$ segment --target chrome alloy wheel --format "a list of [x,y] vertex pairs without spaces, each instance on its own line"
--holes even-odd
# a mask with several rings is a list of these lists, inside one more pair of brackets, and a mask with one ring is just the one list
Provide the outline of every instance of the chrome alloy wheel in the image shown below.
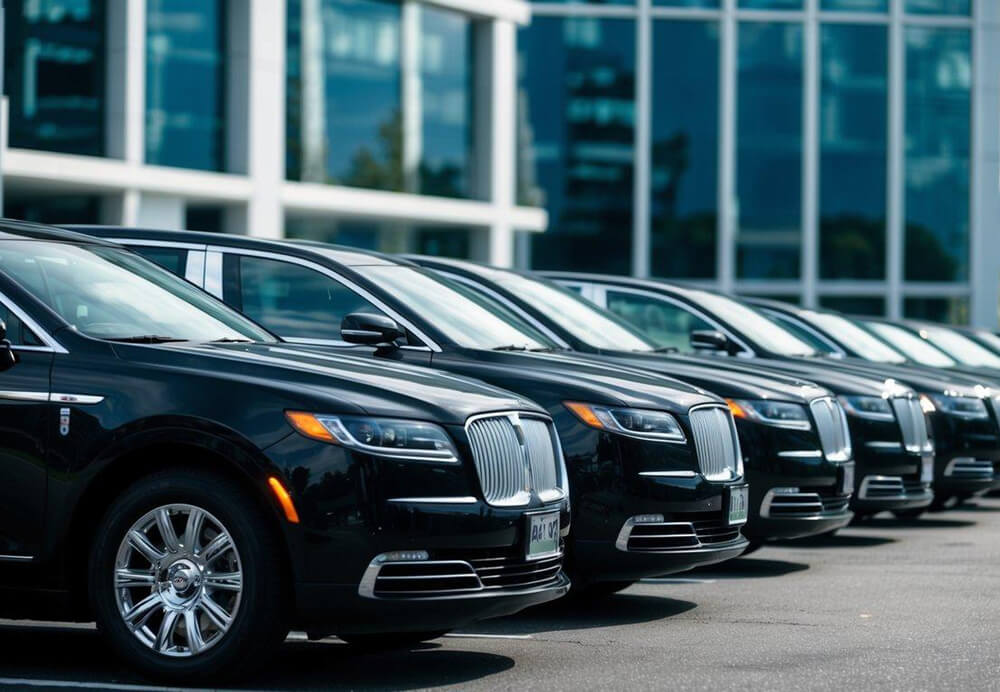
[[243,588],[243,572],[239,553],[226,527],[210,513],[198,507],[185,504],[169,504],[150,511],[133,524],[119,546],[114,571],[115,597],[118,610],[127,628],[147,647],[160,654],[172,657],[192,657],[207,650],[222,640],[238,614]]

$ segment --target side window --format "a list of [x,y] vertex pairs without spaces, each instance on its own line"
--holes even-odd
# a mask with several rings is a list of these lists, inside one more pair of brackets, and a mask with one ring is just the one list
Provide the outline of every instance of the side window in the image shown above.
[[690,343],[690,334],[694,331],[715,329],[708,322],[678,305],[653,297],[624,292],[607,290],[607,308],[631,323],[653,340],[658,347],[674,348],[683,353],[693,353]]
[[223,300],[283,338],[316,339],[341,342],[340,326],[344,316],[356,312],[383,313],[378,308],[337,281],[310,268],[287,262],[265,258],[237,255],[226,253],[223,263]]
[[186,275],[186,270],[188,251],[184,249],[138,246],[132,246],[130,249],[136,253],[177,275],[182,277]]
[[771,319],[804,342],[818,351],[824,353],[837,353],[836,347],[805,328],[795,320],[789,318],[785,315],[780,313],[764,310],[763,312]]
[[0,302],[0,321],[3,321],[6,326],[8,340],[15,346],[43,346],[42,341],[30,330],[23,324],[19,318],[15,315],[4,305]]

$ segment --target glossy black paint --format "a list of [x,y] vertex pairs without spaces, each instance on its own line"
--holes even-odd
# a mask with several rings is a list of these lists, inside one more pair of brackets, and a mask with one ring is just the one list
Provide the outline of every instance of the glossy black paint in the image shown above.
[[[429,257],[409,257],[412,261],[474,286],[532,322],[541,326],[576,352],[592,355],[595,361],[640,368],[669,376],[710,391],[725,399],[782,401],[806,407],[816,399],[834,396],[831,392],[809,382],[769,373],[733,372],[721,373],[703,360],[662,353],[600,349],[564,327],[543,309],[515,293],[493,278],[500,274],[517,274],[541,283],[552,283],[533,275],[494,268],[463,261]],[[841,463],[830,461],[824,455],[815,427],[807,431],[774,427],[740,417],[737,422],[747,479],[750,483],[751,513],[744,533],[754,540],[803,537],[835,530],[849,523],[854,514],[847,510],[826,513],[823,517],[793,518],[765,518],[761,516],[762,501],[772,488],[797,487],[832,497],[840,496]],[[819,458],[789,457],[783,452],[818,452]]]
[[[664,296],[709,317],[751,350],[740,357],[704,355],[699,357],[714,368],[729,372],[773,373],[805,379],[833,392],[838,396],[852,395],[880,397],[900,388],[900,384],[876,368],[849,368],[841,361],[832,359],[790,358],[755,345],[753,335],[740,332],[723,316],[716,314],[698,299],[699,291],[685,289],[660,281],[564,272],[540,272],[544,276],[560,282],[585,282],[605,287],[622,286]],[[857,513],[872,513],[884,510],[917,508],[929,505],[934,497],[929,488],[906,499],[862,499],[859,494],[864,477],[877,475],[900,476],[916,485],[920,482],[923,460],[919,455],[905,453],[902,444],[902,432],[897,424],[863,419],[848,415],[856,462],[855,493],[850,506]],[[915,398],[917,393],[903,386],[900,392]],[[892,452],[881,448],[882,444],[897,446]]]
[[[702,479],[638,477],[641,469],[697,471],[698,467],[688,419],[690,409],[700,405],[725,405],[718,398],[698,388],[639,369],[588,362],[568,354],[494,351],[465,348],[453,342],[436,326],[435,316],[409,304],[356,270],[363,265],[415,265],[380,254],[309,242],[282,242],[196,233],[87,227],[86,233],[119,239],[134,247],[147,241],[207,243],[233,251],[267,252],[275,257],[307,261],[339,277],[378,300],[434,342],[437,349],[402,348],[390,351],[357,345],[327,343],[328,352],[347,352],[372,356],[381,361],[418,363],[474,378],[511,390],[541,404],[555,421],[569,470],[574,527],[568,545],[569,564],[582,581],[629,580],[675,572],[736,557],[745,550],[747,543],[743,538],[701,549],[638,553],[616,550],[614,540],[627,519],[638,514],[662,514],[668,519],[693,517],[725,523],[729,491],[743,482],[710,483]],[[676,416],[688,436],[685,444],[643,441],[600,432],[584,424],[565,408],[566,401],[667,411]]]
[[[543,509],[561,511],[564,535],[569,529],[569,500],[544,503],[534,494],[526,508],[497,508],[484,501],[463,426],[468,417],[503,410],[545,416],[543,409],[521,397],[465,378],[398,363],[389,364],[280,343],[135,345],[97,340],[75,331],[9,277],[0,272],[0,298],[24,311],[60,346],[54,353],[16,347],[22,362],[0,375],[0,524],[3,528],[0,563],[0,606],[6,616],[89,618],[86,564],[94,526],[119,491],[136,479],[158,469],[183,467],[223,473],[259,503],[283,537],[286,554],[273,557],[287,563],[294,591],[293,625],[343,633],[451,628],[484,617],[508,613],[564,595],[569,585],[564,575],[537,587],[503,590],[482,596],[383,602],[359,597],[359,583],[371,559],[388,550],[422,549],[434,557],[467,553],[524,554],[527,511]],[[299,436],[284,419],[286,410],[412,418],[444,425],[459,449],[460,463],[399,462],[359,453]],[[0,237],[83,244],[98,242],[88,237],[7,223]],[[268,486],[270,476],[281,480],[293,496],[302,522],[289,523]],[[476,501],[464,505],[390,502],[391,498],[421,495],[473,497]],[[71,393],[99,397],[95,404],[69,400],[16,400],[10,393]],[[39,598],[57,609],[38,610]]]

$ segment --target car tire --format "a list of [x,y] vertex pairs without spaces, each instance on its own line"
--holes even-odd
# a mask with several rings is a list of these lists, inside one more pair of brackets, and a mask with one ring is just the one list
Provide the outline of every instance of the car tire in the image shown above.
[[416,632],[383,633],[379,634],[341,634],[336,636],[353,646],[368,650],[388,650],[405,648],[443,637],[449,630],[442,631]]
[[90,554],[89,587],[98,626],[117,654],[144,674],[173,682],[198,682],[229,679],[246,674],[266,661],[288,634],[286,586],[282,568],[285,552],[279,536],[263,510],[244,491],[227,478],[198,471],[168,471],[149,476],[132,485],[112,502],[97,530]]

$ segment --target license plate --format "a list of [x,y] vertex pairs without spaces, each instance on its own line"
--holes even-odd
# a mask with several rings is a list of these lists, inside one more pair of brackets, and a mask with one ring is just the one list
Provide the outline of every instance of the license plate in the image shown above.
[[728,519],[729,525],[741,525],[747,522],[749,503],[748,486],[730,488]]
[[531,561],[559,554],[560,532],[560,512],[528,515],[528,537],[526,549],[526,558]]
[[921,482],[928,483],[933,482],[934,472],[934,456],[925,456],[922,458],[921,473]]
[[844,465],[842,468],[840,494],[845,495],[853,493],[854,489],[855,475],[855,464],[851,463]]

